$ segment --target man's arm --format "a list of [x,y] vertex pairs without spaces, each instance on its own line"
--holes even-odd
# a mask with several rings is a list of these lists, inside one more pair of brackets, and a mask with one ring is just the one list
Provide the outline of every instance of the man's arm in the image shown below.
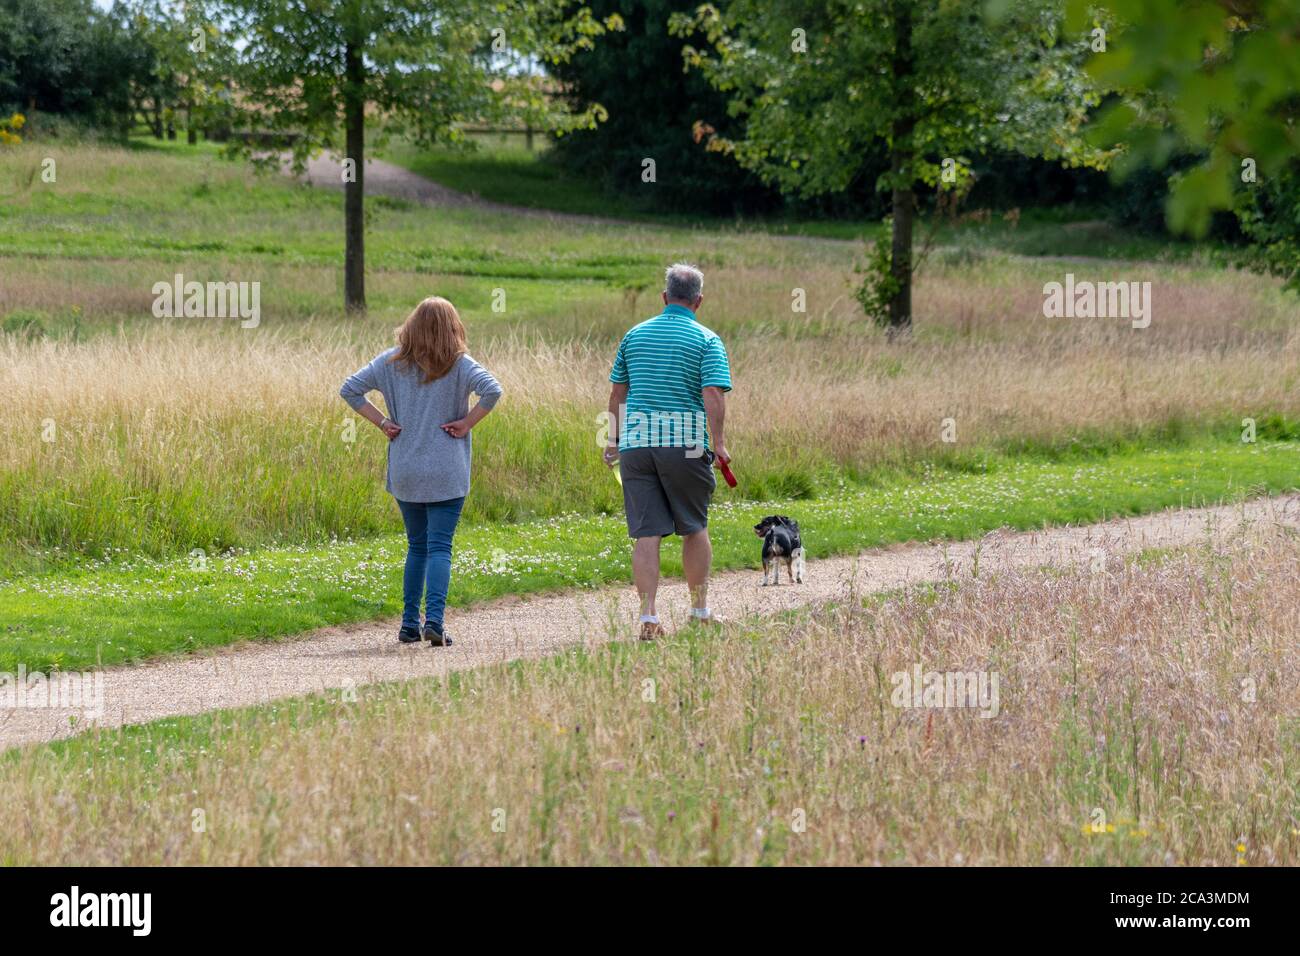
[[607,464],[612,466],[618,457],[618,448],[620,432],[620,412],[627,399],[629,388],[629,383],[612,383],[608,406],[608,426],[609,430],[604,453],[604,459]]
[[731,457],[726,448],[724,433],[726,406],[725,390],[716,386],[706,386],[701,391],[702,399],[705,409],[711,445],[716,457],[724,463],[730,463]]

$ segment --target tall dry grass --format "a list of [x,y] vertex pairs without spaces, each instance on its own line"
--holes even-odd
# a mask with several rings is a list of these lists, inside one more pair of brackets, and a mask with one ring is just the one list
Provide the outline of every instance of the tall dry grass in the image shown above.
[[[1281,530],[1259,527],[1237,540],[1112,568],[1109,573],[1040,571],[962,580],[896,597],[642,646],[632,642],[530,663],[466,672],[446,682],[372,688],[353,703],[332,697],[88,737],[59,747],[29,749],[0,763],[0,859],[18,864],[946,864],[1295,865],[1300,859],[1300,647],[1294,636],[1300,601],[1294,578],[1300,544]],[[928,670],[995,671],[999,676],[999,713],[989,720],[970,709],[899,709],[892,704],[894,672]]]
[[[1161,266],[1151,328],[1136,331],[1122,320],[1047,320],[1038,315],[1042,284],[1059,266],[1002,261],[932,271],[918,286],[918,331],[912,342],[892,342],[863,323],[836,268],[788,262],[785,269],[722,268],[711,272],[702,318],[726,338],[735,368],[727,438],[753,498],[815,495],[819,484],[925,461],[963,461],[991,449],[1049,449],[1183,433],[1251,418],[1300,415],[1300,338],[1284,297],[1258,277]],[[365,324],[289,320],[271,312],[258,329],[242,330],[235,321],[172,321],[91,335],[81,341],[0,336],[0,392],[18,398],[20,411],[0,420],[0,534],[9,544],[8,559],[129,548],[157,554],[369,533],[392,527],[396,517],[381,491],[383,443],[363,422],[350,442],[352,414],[335,395],[341,379],[389,343],[392,323],[376,318]],[[653,309],[648,294],[600,294],[587,291],[564,310],[516,316],[469,313],[474,351],[503,381],[507,398],[476,435],[478,468],[469,517],[500,520],[561,512],[617,510],[619,503],[598,459],[596,416],[606,405],[608,367],[618,334]],[[791,313],[791,287],[813,289],[808,313]],[[957,442],[942,442],[945,419],[951,419]]]

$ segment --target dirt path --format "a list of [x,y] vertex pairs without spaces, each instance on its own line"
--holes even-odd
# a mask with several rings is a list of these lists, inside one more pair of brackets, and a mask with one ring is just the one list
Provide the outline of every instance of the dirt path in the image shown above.
[[[449,613],[447,626],[457,641],[451,648],[398,645],[395,620],[329,628],[294,639],[244,644],[199,654],[103,671],[103,714],[93,723],[108,727],[261,702],[323,690],[445,674],[449,671],[550,654],[570,646],[630,638],[637,600],[628,586],[503,601]],[[926,581],[969,575],[977,559],[981,574],[1003,569],[1093,562],[1100,548],[1114,569],[1120,555],[1151,547],[1178,546],[1227,536],[1251,522],[1277,522],[1300,528],[1300,494],[1225,507],[1174,511],[1080,527],[1064,527],[1024,533],[996,532],[972,542],[904,545],[809,563],[806,584],[760,587],[760,571],[727,572],[714,579],[710,604],[724,617],[763,614]],[[74,730],[65,710],[7,708],[0,712],[0,748],[68,736],[90,726],[83,718]],[[671,629],[687,617],[684,583],[670,580],[661,593],[661,616]]]
[[[643,225],[634,221],[562,212],[495,202],[455,190],[397,165],[379,159],[367,159],[365,166],[365,188],[367,195],[382,195],[428,205],[472,209],[494,213],[578,224]],[[323,154],[309,159],[300,179],[310,185],[341,189],[343,185],[341,162],[338,158]],[[282,171],[289,175],[294,174],[286,158],[282,163]]]
[[[475,194],[463,193],[384,160],[367,159],[365,170],[365,190],[367,195],[382,195],[434,206],[471,209],[485,212],[538,219],[575,225],[608,225],[638,227],[654,226],[653,222],[571,213],[486,200]],[[300,180],[311,185],[328,188],[342,188],[342,165],[338,158],[323,154],[309,159]],[[838,245],[850,245],[854,240],[772,232],[768,236],[785,241]],[[282,171],[287,175],[294,175],[286,155],[282,160]]]

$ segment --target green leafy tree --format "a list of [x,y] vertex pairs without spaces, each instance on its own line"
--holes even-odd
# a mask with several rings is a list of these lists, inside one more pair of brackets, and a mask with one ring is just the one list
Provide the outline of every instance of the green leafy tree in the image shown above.
[[[728,136],[727,96],[713,88],[699,72],[683,70],[682,41],[669,33],[670,14],[683,8],[681,0],[594,0],[589,5],[597,16],[621,13],[625,29],[550,71],[579,108],[598,102],[608,111],[608,118],[593,129],[570,132],[556,141],[551,155],[568,169],[600,182],[606,189],[643,197],[656,208],[697,213],[735,213],[779,206],[781,195],[719,153],[707,153],[699,144],[705,128]],[[658,174],[653,189],[642,182],[642,160],[653,156]]]
[[1113,167],[1119,177],[1144,168],[1164,168],[1171,158],[1194,153],[1194,163],[1172,175],[1165,216],[1171,229],[1204,236],[1215,210],[1236,209],[1243,233],[1256,245],[1248,264],[1287,277],[1292,286],[1299,286],[1297,252],[1300,247],[1300,68],[1300,0],[1069,0],[1072,26],[1106,32],[1106,46],[1091,55],[1086,68],[1100,87],[1113,94],[1088,133],[1097,146],[1123,149]]
[[600,115],[596,106],[575,114],[553,95],[541,70],[546,64],[563,61],[621,23],[616,16],[598,20],[585,8],[567,10],[561,0],[212,0],[212,13],[223,34],[222,54],[233,83],[229,103],[258,131],[284,135],[299,171],[313,152],[327,148],[345,157],[345,306],[350,310],[364,310],[364,174],[367,123],[372,117],[383,120],[377,138],[400,132],[421,144],[458,141],[458,124],[468,121],[503,122],[520,119],[542,128],[590,125]]
[[1287,288],[1300,293],[1300,162],[1291,162],[1278,174],[1270,176],[1256,188],[1241,190],[1237,204],[1234,208],[1241,230],[1251,243],[1241,262],[1254,271],[1282,277]]
[[132,0],[128,7],[130,31],[146,67],[138,72],[133,83],[135,107],[156,138],[174,136],[176,115],[184,113],[188,142],[195,143],[200,122],[220,103],[219,96],[224,87],[217,57],[208,55],[208,44],[217,40],[220,32],[208,17],[202,0]]
[[142,61],[142,69],[137,70],[132,80],[132,98],[135,112],[157,139],[163,139],[173,119],[175,105],[180,98],[181,82],[173,65],[175,48],[183,46],[184,40],[169,4],[162,0],[134,0],[128,7],[128,29]]
[[986,18],[983,0],[730,0],[724,12],[709,4],[673,20],[679,36],[702,30],[709,40],[705,48],[686,47],[686,58],[731,98],[731,112],[745,122],[741,138],[717,137],[711,144],[783,188],[804,196],[835,192],[847,187],[865,154],[884,145],[891,163],[876,185],[891,195],[890,240],[874,247],[861,299],[871,316],[897,332],[911,327],[914,227],[919,194],[939,189],[960,191],[969,182],[971,155],[1001,148],[1076,165],[1100,165],[1106,158],[1076,135],[1096,97],[1080,67],[1088,47],[1086,36],[1066,37],[1060,3],[1021,0],[994,25]]
[[119,8],[107,11],[96,8],[90,0],[0,0],[0,106],[73,117],[94,125],[121,128],[130,117],[130,85],[144,68],[126,28]]

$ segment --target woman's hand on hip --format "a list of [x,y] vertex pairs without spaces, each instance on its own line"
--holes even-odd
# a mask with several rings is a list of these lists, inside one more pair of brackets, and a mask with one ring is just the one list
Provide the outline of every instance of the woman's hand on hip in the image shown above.
[[473,425],[464,418],[443,424],[441,427],[446,433],[455,438],[463,438],[470,433],[472,426]]
[[400,433],[402,429],[400,425],[385,417],[379,426],[390,441],[394,440]]

